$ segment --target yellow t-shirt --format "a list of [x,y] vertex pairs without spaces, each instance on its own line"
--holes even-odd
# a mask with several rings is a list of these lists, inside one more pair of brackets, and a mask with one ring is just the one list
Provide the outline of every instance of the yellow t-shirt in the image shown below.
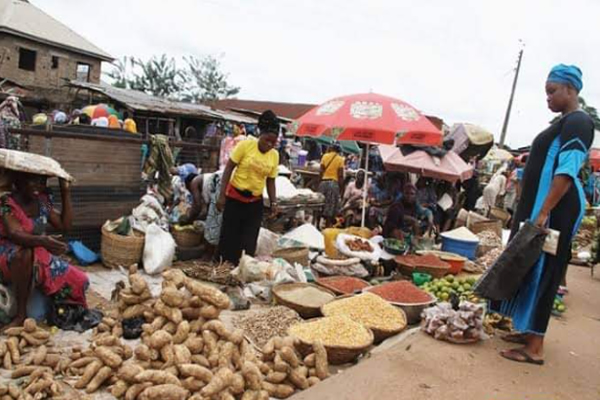
[[279,155],[275,148],[265,153],[261,153],[258,147],[258,140],[249,139],[243,141],[236,145],[229,158],[238,165],[231,180],[231,184],[236,188],[243,191],[251,191],[254,196],[262,196],[266,183],[266,178],[276,178],[278,173]]
[[331,180],[338,181],[338,171],[340,168],[344,168],[345,162],[344,158],[338,154],[334,152],[329,152],[322,156],[321,162],[321,166],[325,167],[326,169],[323,174],[322,179],[325,180]]

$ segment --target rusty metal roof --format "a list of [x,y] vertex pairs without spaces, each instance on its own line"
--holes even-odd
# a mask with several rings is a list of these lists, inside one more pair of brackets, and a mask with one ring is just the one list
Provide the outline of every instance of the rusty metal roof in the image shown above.
[[241,123],[248,123],[253,124],[257,123],[257,119],[233,112],[221,110],[213,109],[205,105],[175,101],[159,97],[153,96],[143,92],[129,89],[123,89],[112,86],[105,83],[96,84],[85,82],[71,81],[70,86],[100,93],[113,100],[135,111],[153,112],[172,115],[183,116],[191,116],[202,117],[210,119],[221,119]]

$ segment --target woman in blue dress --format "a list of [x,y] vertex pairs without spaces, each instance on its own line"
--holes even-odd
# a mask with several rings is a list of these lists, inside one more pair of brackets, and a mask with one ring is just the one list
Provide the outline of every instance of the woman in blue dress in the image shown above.
[[501,355],[510,360],[542,365],[544,361],[544,339],[548,325],[555,296],[570,259],[572,238],[576,233],[585,211],[585,195],[578,177],[579,171],[584,164],[593,141],[594,125],[592,119],[579,107],[579,93],[582,88],[582,75],[579,67],[560,64],[551,70],[546,83],[547,102],[550,111],[562,113],[561,119],[538,135],[532,145],[523,176],[521,197],[516,211],[512,234],[516,234],[521,222],[529,219],[539,226],[559,231],[560,235],[557,254],[553,256],[547,253],[543,253],[512,299],[500,302],[492,302],[490,309],[512,318],[516,333],[503,337],[507,341],[522,344],[523,347],[502,351]]

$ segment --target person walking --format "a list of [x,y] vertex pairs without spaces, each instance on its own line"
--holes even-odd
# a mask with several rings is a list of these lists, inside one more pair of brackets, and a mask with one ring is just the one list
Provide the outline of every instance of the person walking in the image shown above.
[[594,124],[589,115],[579,108],[579,94],[583,86],[581,70],[577,66],[559,64],[549,73],[545,87],[548,107],[551,111],[561,113],[561,118],[537,136],[532,145],[523,176],[521,197],[515,214],[512,235],[516,234],[522,221],[529,220],[541,227],[560,231],[557,255],[543,253],[521,284],[519,289],[512,299],[489,304],[491,310],[512,318],[516,333],[502,337],[506,341],[520,343],[523,347],[502,351],[501,356],[510,360],[541,365],[544,361],[544,341],[556,293],[571,256],[571,242],[585,213],[585,197],[578,175],[586,159],[594,137]]
[[344,192],[343,184],[345,160],[340,154],[340,146],[336,144],[330,147],[327,153],[321,158],[321,182],[319,186],[319,192],[323,194],[325,198],[325,206],[323,211],[323,215],[326,220],[326,227],[332,227],[338,212],[340,200],[340,194]]

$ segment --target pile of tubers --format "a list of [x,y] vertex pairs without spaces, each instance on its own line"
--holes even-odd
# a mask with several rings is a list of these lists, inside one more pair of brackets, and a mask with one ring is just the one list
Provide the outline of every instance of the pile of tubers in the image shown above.
[[57,350],[50,345],[50,333],[38,327],[35,319],[26,319],[22,327],[14,327],[3,331],[9,339],[0,341],[0,357],[3,362],[3,369],[12,370],[11,379],[21,379],[20,385],[0,385],[0,399],[4,400],[15,399],[36,399],[57,398],[62,392],[59,382],[55,379],[55,374],[63,374],[69,361],[60,355]]
[[[21,329],[12,331],[9,340],[0,345],[0,354],[23,365],[13,372],[13,377],[27,377],[22,387],[0,385],[0,400],[57,398],[61,388],[54,379],[53,372],[59,372],[65,376],[74,378],[74,388],[91,394],[106,387],[116,399],[135,400],[267,400],[271,397],[279,399],[288,398],[298,390],[305,390],[329,376],[326,350],[322,344],[314,344],[312,354],[302,354],[297,351],[296,339],[289,337],[273,337],[259,353],[248,342],[240,329],[229,331],[219,318],[221,311],[229,308],[230,301],[227,295],[215,288],[187,277],[182,271],[173,269],[163,273],[162,291],[158,298],[152,298],[147,282],[133,267],[129,274],[129,286],[119,293],[119,316],[106,317],[94,331],[90,346],[84,349],[73,348],[69,358],[62,358],[44,346],[50,337],[38,333],[38,328],[29,322]],[[121,340],[122,332],[119,318],[143,317],[146,322],[142,327],[141,343],[133,349]],[[21,357],[19,345],[28,346],[34,343],[42,343],[26,357]]]

